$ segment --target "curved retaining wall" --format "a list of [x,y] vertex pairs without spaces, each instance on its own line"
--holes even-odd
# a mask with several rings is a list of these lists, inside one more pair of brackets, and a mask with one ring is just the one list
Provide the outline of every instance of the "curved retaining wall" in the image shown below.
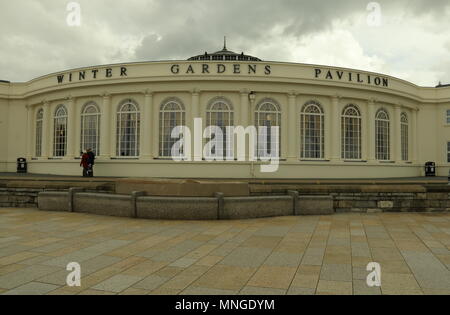
[[382,187],[368,186],[363,189],[354,190],[337,187],[329,191],[321,189],[317,191],[288,191],[288,195],[280,196],[240,197],[225,197],[218,192],[215,197],[148,197],[140,192],[135,192],[131,195],[119,195],[100,193],[85,193],[76,188],[72,188],[67,192],[41,192],[38,196],[38,205],[40,210],[77,212],[126,217],[130,217],[161,220],[190,220],[247,219],[280,216],[305,215],[322,215],[345,212],[371,213],[379,212],[450,212],[450,186],[435,186],[425,187],[421,186],[407,187]]
[[105,194],[83,193],[74,194],[73,201],[73,212],[96,214],[97,215],[106,215],[120,217],[132,217],[134,212],[131,206],[130,196],[122,195]]
[[175,198],[141,197],[136,200],[137,218],[164,220],[214,220],[218,219],[218,200],[215,198]]
[[295,215],[294,201],[292,196],[276,196],[272,197],[254,197],[224,198],[224,202],[223,211],[220,211],[220,219],[227,219],[258,218],[280,216],[288,216]]
[[123,217],[130,217],[160,220],[191,220],[248,219],[279,216],[286,216],[299,215],[313,212],[318,203],[322,203],[322,209],[328,205],[328,211],[321,214],[334,214],[333,201],[331,196],[314,197],[314,204],[306,202],[298,203],[298,193],[287,196],[249,197],[230,198],[224,197],[219,194],[214,198],[174,198],[152,197],[143,196],[139,193],[134,193],[130,196],[124,195],[85,193],[72,189],[67,192],[43,192],[39,194],[38,205],[40,210],[49,211],[64,211]]

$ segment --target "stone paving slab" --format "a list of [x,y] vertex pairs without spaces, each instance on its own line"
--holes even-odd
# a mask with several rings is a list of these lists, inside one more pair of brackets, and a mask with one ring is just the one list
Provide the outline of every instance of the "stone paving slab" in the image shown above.
[[[170,221],[153,221],[106,217],[74,213],[59,213],[43,212],[30,209],[7,209],[0,209],[0,294],[99,295],[121,294],[126,295],[236,295],[240,294],[249,295],[398,295],[450,295],[450,215],[409,213],[401,214],[378,213],[372,214],[341,214],[332,216],[290,217],[236,221],[192,222]],[[81,264],[82,286],[78,288],[68,288],[65,283],[68,273],[65,266],[72,261]],[[367,265],[372,262],[380,263],[382,271],[382,286],[371,288],[367,285]]]
[[119,293],[130,287],[142,279],[141,277],[124,275],[119,274],[112,277],[100,283],[93,287],[93,289],[102,291]]
[[26,284],[9,291],[4,292],[2,295],[44,295],[59,288],[59,286],[48,284],[36,282],[33,282]]

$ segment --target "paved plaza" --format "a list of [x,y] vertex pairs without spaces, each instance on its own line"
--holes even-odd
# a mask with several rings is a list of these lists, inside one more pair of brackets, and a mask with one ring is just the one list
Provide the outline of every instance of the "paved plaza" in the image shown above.
[[[330,216],[288,217],[252,220],[201,222],[153,221],[96,216],[74,213],[51,213],[33,209],[0,209],[0,294],[77,294],[92,295],[101,294],[176,295],[239,294],[250,295],[375,294],[412,294],[450,294],[450,214],[343,214]],[[72,262],[80,263],[82,272],[81,287],[70,288],[66,286],[66,265]],[[369,288],[365,280],[369,273],[366,268],[370,262],[380,263],[382,270],[382,288]]]

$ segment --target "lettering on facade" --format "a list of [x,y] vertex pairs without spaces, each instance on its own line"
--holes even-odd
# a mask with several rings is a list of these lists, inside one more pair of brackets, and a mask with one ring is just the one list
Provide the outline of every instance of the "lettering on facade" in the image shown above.
[[228,71],[234,74],[246,74],[251,75],[260,73],[268,76],[272,74],[272,70],[270,65],[261,66],[256,64],[251,64],[247,65],[237,64],[228,65],[224,64],[218,64],[214,65],[208,64],[195,65],[191,64],[187,65],[174,64],[170,66],[170,71],[172,75],[185,74],[224,74]]
[[334,81],[340,81],[358,83],[385,87],[389,87],[389,79],[385,77],[380,77],[380,76],[358,73],[348,72],[337,70],[326,69],[314,68],[314,79],[324,79]]
[[119,77],[128,77],[128,72],[127,74],[128,69],[125,67],[121,67],[119,68],[93,69],[91,70],[83,70],[76,73],[72,73],[61,74],[57,75],[57,80],[58,84],[59,84],[77,81],[82,81],[90,79],[108,78]]
[[[271,65],[249,64],[186,64],[188,65],[173,64],[169,68],[171,74],[175,75],[190,74],[195,75],[202,74],[206,75],[211,74],[224,74],[229,73],[237,75],[245,74],[252,75],[260,75],[270,76],[272,73]],[[348,82],[371,85],[385,87],[389,87],[389,78],[371,74],[319,68],[315,68],[313,74],[315,79],[320,79],[324,80]],[[57,75],[56,78],[58,84],[68,83],[76,81],[95,80],[105,78],[119,78],[128,77],[128,68],[123,66],[121,67],[98,69],[83,70],[76,72],[71,72]]]

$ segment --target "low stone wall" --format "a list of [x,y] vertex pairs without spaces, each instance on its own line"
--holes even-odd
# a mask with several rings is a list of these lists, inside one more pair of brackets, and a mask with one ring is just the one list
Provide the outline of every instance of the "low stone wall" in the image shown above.
[[117,195],[109,193],[84,192],[77,188],[64,191],[44,191],[36,189],[22,189],[0,188],[0,207],[34,207],[38,206],[40,210],[77,212],[124,217],[131,217],[161,220],[186,220],[247,219],[280,216],[303,215],[321,215],[352,212],[363,213],[388,212],[450,212],[450,186],[439,185],[387,186],[368,185],[364,186],[322,186],[318,185],[294,190],[285,190],[283,195],[273,195],[246,197],[227,197],[220,193],[213,197],[156,197],[146,196],[141,193],[135,193],[131,195]]
[[223,209],[221,210],[219,215],[220,219],[229,219],[227,220],[244,219],[259,218],[281,216],[291,216],[295,215],[294,201],[292,196],[270,196],[268,197],[246,197],[224,198],[224,202]]
[[333,196],[298,196],[298,210],[297,214],[302,215],[326,215],[333,214],[335,211]]
[[450,196],[449,192],[437,193],[387,193],[343,193],[334,195],[334,207],[338,213],[354,212],[361,213],[386,212],[450,212]]
[[47,211],[61,211],[66,212],[70,211],[69,196],[69,192],[40,192],[38,198],[38,208],[42,210],[43,208]]
[[103,194],[91,193],[76,193],[73,197],[73,212],[96,214],[94,215],[106,215],[120,217],[132,217],[134,212],[131,203],[131,197],[124,195]]
[[137,218],[164,220],[214,220],[218,219],[218,200],[215,198],[169,198],[147,197],[141,197],[136,200],[137,210]]
[[43,191],[43,189],[21,188],[0,188],[0,208],[4,208],[8,207],[15,208],[37,208],[38,199],[38,194]]

